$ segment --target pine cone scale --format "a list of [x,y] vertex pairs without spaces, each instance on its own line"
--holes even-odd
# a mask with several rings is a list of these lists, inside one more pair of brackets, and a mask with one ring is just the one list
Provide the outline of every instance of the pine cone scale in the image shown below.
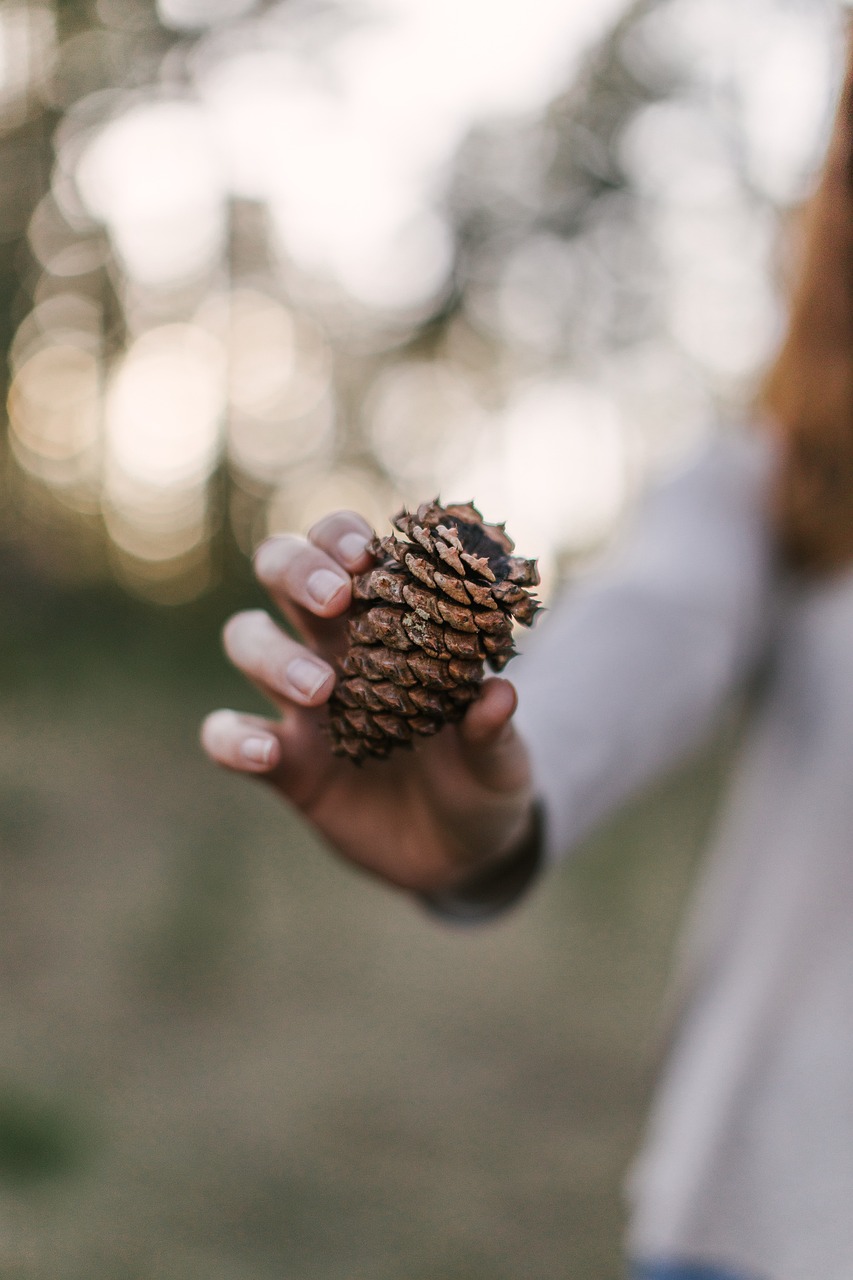
[[447,596],[455,602],[464,605],[469,604],[469,594],[466,588],[467,584],[457,578],[452,578],[438,571],[434,571],[434,585]]
[[436,603],[440,621],[445,623],[454,630],[469,633],[476,633],[478,628],[471,610],[467,607],[439,599]]
[[446,689],[450,682],[448,678],[449,672],[449,664],[439,659],[429,656],[424,653],[417,653],[409,656],[407,663],[409,671],[415,676],[416,680],[428,688],[439,689]]
[[439,602],[434,593],[420,586],[406,584],[402,588],[403,600],[417,613],[426,620],[431,620],[439,624],[444,620],[440,608]]

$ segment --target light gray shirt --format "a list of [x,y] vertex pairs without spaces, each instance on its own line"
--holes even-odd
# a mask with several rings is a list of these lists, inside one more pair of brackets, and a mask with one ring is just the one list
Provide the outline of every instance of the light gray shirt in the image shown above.
[[650,500],[612,567],[571,592],[544,622],[513,673],[520,695],[518,725],[529,746],[544,810],[547,856],[553,860],[574,847],[601,818],[676,761],[708,732],[731,694],[762,664],[770,664],[764,694],[747,737],[688,921],[677,971],[671,1043],[644,1145],[630,1178],[631,1221],[629,1249],[637,1257],[706,1260],[770,1280],[851,1280],[853,1276],[853,572],[799,587],[785,581],[775,562],[764,511],[773,458],[767,439],[753,432],[722,439]]

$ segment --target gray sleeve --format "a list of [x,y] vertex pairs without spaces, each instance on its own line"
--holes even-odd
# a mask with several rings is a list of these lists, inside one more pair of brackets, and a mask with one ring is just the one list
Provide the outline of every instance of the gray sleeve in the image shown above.
[[518,727],[528,745],[543,813],[545,857],[551,860],[577,844],[603,817],[681,758],[709,732],[726,698],[754,667],[765,643],[774,575],[772,544],[765,516],[765,496],[772,464],[769,444],[757,434],[716,440],[694,464],[649,496],[611,566],[570,590],[543,620],[510,672],[519,692]]

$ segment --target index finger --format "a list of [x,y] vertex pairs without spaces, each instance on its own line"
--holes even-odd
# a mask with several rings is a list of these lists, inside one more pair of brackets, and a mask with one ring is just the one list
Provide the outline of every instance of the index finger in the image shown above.
[[324,551],[342,567],[350,573],[364,572],[374,561],[367,549],[367,544],[373,536],[373,531],[365,519],[357,513],[349,510],[341,510],[330,514],[313,525],[308,534],[308,541]]
[[307,540],[292,534],[282,534],[271,537],[259,546],[254,557],[255,574],[297,632],[325,652],[331,653],[340,649],[346,630],[346,613],[351,599],[350,574],[366,570],[373,561],[366,548],[372,532],[366,521],[354,512],[340,511],[327,516],[312,527]]

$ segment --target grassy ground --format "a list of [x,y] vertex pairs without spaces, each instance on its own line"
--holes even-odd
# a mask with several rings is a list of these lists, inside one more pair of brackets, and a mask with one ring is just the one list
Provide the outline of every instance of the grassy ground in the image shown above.
[[219,656],[217,630],[225,600],[161,614],[102,591],[58,600],[19,584],[6,590],[0,633],[0,964],[0,1275],[5,1280],[385,1280],[615,1280],[620,1274],[620,1179],[636,1143],[653,1066],[655,1021],[672,933],[725,754],[719,749],[628,812],[500,924],[466,932],[434,922],[409,903],[340,866],[259,786],[217,774],[196,751],[197,721],[212,705],[251,705],[251,698]]

